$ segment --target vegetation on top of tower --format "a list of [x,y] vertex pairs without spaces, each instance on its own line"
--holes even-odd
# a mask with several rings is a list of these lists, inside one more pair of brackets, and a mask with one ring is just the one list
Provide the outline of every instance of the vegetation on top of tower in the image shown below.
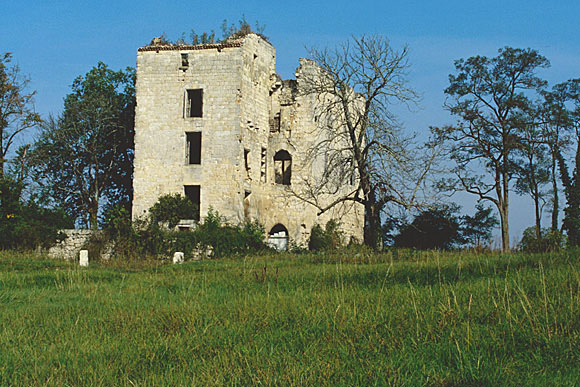
[[252,33],[257,35],[269,42],[268,37],[264,35],[265,25],[261,25],[257,20],[253,29],[243,14],[236,25],[236,23],[228,23],[228,19],[224,19],[221,27],[222,33],[222,38],[220,39],[216,37],[216,33],[213,29],[208,32],[197,33],[193,28],[189,34],[189,38],[186,37],[186,33],[184,31],[177,40],[173,41],[168,39],[165,33],[151,41],[149,45],[188,45],[211,44],[223,43],[242,38]]

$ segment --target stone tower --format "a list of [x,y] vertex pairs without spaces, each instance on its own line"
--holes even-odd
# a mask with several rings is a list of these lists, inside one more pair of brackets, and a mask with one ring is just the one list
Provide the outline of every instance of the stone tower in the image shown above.
[[198,219],[203,218],[211,207],[234,223],[257,219],[266,229],[271,243],[283,247],[290,242],[304,246],[314,223],[324,225],[330,219],[336,218],[345,234],[362,241],[363,209],[357,204],[334,209],[319,216],[316,208],[297,197],[294,193],[308,179],[316,178],[318,165],[307,158],[308,149],[317,138],[313,97],[300,92],[300,77],[303,72],[312,70],[316,65],[309,60],[301,60],[295,80],[283,81],[275,72],[275,48],[268,42],[254,33],[240,39],[204,45],[165,45],[155,42],[138,50],[137,64],[133,216],[144,215],[162,194],[180,193],[190,198],[199,208]]

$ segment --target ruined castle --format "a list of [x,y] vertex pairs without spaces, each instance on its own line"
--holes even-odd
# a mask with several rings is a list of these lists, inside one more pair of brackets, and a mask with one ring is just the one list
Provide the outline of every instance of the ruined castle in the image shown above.
[[133,215],[142,216],[163,194],[182,193],[200,208],[195,220],[203,218],[211,207],[233,223],[257,220],[265,227],[270,244],[286,249],[289,242],[298,245],[306,244],[312,228],[315,224],[325,225],[330,218],[338,221],[345,236],[362,240],[363,207],[355,203],[339,206],[320,215],[318,209],[295,195],[306,188],[308,183],[322,174],[322,164],[309,157],[309,150],[320,137],[315,110],[316,96],[300,91],[303,74],[318,69],[314,62],[302,59],[296,73],[296,80],[281,80],[275,69],[275,48],[266,40],[253,33],[242,38],[213,44],[191,45],[171,45],[156,41],[138,50],[137,62]]

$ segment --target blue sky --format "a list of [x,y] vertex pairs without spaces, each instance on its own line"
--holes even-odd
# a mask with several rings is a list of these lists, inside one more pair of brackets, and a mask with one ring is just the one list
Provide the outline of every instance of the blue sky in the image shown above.
[[[3,17],[0,26],[0,52],[12,52],[23,73],[31,77],[30,88],[37,91],[36,108],[44,116],[61,111],[63,100],[74,78],[85,73],[100,60],[114,69],[135,65],[137,48],[146,44],[154,37],[165,33],[171,39],[177,39],[183,31],[187,34],[192,28],[199,32],[214,29],[220,37],[222,21],[236,22],[243,13],[251,24],[257,21],[266,26],[265,33],[277,49],[277,69],[284,79],[293,77],[299,58],[307,56],[306,47],[332,46],[354,35],[378,33],[388,36],[395,47],[409,44],[411,62],[410,85],[423,95],[420,108],[412,111],[400,109],[398,116],[409,130],[420,133],[427,131],[428,126],[452,123],[453,119],[442,107],[448,74],[453,72],[453,60],[474,55],[495,55],[498,48],[508,46],[537,49],[551,61],[552,67],[539,73],[552,84],[580,76],[580,2],[571,0],[546,0],[430,1],[409,0],[405,1],[323,1],[319,0],[280,2],[249,0],[236,2],[218,1],[83,1],[2,0]],[[512,239],[518,238],[525,227],[533,223],[531,202],[514,198],[510,219]],[[457,200],[470,212],[472,203],[459,196]]]

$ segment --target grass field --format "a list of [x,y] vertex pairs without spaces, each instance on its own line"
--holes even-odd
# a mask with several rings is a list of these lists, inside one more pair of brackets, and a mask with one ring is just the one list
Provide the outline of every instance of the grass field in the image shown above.
[[0,252],[0,385],[280,385],[579,385],[580,381],[580,261],[576,252],[544,255],[392,252],[383,254],[348,252],[323,255],[270,255],[188,263],[178,266],[147,263],[101,263],[84,270],[64,261],[43,260],[22,253]]

